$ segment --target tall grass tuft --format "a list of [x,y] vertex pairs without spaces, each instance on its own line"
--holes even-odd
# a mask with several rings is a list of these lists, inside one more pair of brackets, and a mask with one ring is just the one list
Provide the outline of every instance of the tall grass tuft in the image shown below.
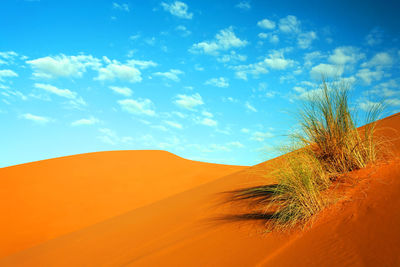
[[291,136],[295,144],[272,175],[276,177],[277,183],[272,185],[265,185],[235,191],[234,200],[250,200],[258,207],[262,205],[262,213],[272,215],[267,223],[271,228],[284,230],[299,225],[304,225],[328,204],[330,199],[325,199],[324,191],[329,188],[333,180],[338,178],[341,174],[364,167],[369,163],[374,162],[377,157],[376,143],[374,139],[375,121],[380,113],[381,109],[378,105],[372,106],[367,115],[366,120],[368,124],[364,126],[362,130],[358,130],[349,105],[349,88],[344,82],[328,83],[323,79],[321,88],[308,96],[300,112],[300,132]]
[[367,124],[364,128],[363,135],[358,131],[348,103],[348,99],[349,87],[343,82],[335,82],[328,84],[324,79],[322,85],[318,93],[309,96],[305,102],[300,113],[301,134],[297,134],[292,136],[305,146],[309,146],[313,152],[315,157],[320,161],[326,171],[334,176],[346,172],[365,167],[367,164],[376,160],[376,149],[374,139],[375,121],[380,113],[380,105],[374,105],[367,113],[366,120]]
[[274,210],[274,222],[270,225],[274,228],[289,228],[299,224],[303,224],[322,209],[325,205],[325,201],[320,193],[327,188],[330,184],[329,178],[325,173],[319,161],[307,150],[299,150],[292,153],[286,160],[276,174],[278,183],[268,206],[266,210]]

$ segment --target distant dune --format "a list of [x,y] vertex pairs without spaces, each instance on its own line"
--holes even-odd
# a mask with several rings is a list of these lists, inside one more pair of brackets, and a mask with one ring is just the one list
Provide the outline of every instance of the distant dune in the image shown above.
[[0,169],[0,212],[7,220],[0,220],[0,258],[62,235],[75,231],[99,222],[152,203],[208,182],[225,175],[241,170],[246,167],[211,164],[187,160],[164,151],[112,151],[77,155],[29,163]]
[[37,162],[0,169],[0,192],[1,198],[0,211],[5,219],[0,221],[0,266],[264,266],[400,266],[400,163],[400,140],[395,138],[400,130],[400,115],[396,114],[378,122],[378,135],[393,138],[393,157],[389,162],[352,173],[360,182],[355,185],[348,185],[347,200],[341,201],[321,213],[311,229],[288,234],[264,233],[261,221],[233,223],[214,220],[218,214],[230,214],[240,212],[236,206],[221,205],[222,192],[269,181],[264,176],[273,161],[250,167],[229,166],[196,162],[182,159],[167,152],[155,151],[122,151],[85,154]]

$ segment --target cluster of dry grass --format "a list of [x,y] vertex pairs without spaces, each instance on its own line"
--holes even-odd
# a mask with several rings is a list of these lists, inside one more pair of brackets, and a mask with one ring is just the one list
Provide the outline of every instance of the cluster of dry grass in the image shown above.
[[337,82],[329,83],[323,80],[322,85],[317,94],[310,95],[304,103],[300,112],[299,122],[301,126],[300,132],[291,136],[294,145],[290,147],[290,151],[277,169],[272,174],[277,180],[277,184],[262,186],[239,190],[235,192],[235,200],[249,200],[254,204],[262,207],[263,212],[270,215],[267,225],[272,229],[284,230],[300,225],[304,225],[328,203],[324,193],[334,180],[338,179],[344,173],[365,167],[369,163],[376,161],[377,157],[376,141],[374,140],[375,122],[382,108],[378,105],[372,107],[367,114],[367,122],[362,131],[358,130],[349,106],[349,89],[346,84]]

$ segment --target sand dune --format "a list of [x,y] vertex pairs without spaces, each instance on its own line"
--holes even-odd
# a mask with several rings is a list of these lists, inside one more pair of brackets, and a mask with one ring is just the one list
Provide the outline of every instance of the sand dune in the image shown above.
[[[346,197],[319,215],[312,229],[283,235],[272,233],[264,234],[261,221],[229,222],[214,220],[219,214],[232,214],[240,212],[237,206],[221,205],[222,192],[269,181],[264,176],[273,161],[247,168],[231,166],[223,166],[187,161],[159,151],[159,158],[139,156],[141,162],[134,166],[124,162],[129,152],[113,152],[114,167],[107,167],[110,152],[63,158],[2,169],[0,174],[8,179],[3,187],[5,197],[1,207],[12,220],[1,222],[2,236],[1,251],[6,251],[0,261],[1,266],[206,266],[400,266],[400,214],[396,212],[400,204],[400,140],[393,140],[393,158],[387,163],[350,174],[360,182],[348,188]],[[400,114],[379,121],[379,135],[394,138],[400,130]],[[132,173],[144,175],[157,185],[151,184],[144,178],[138,184],[128,184]],[[127,199],[132,192],[129,186],[134,186],[139,200]],[[61,173],[63,181],[59,178],[53,182],[54,173]],[[184,168],[177,171],[168,169],[174,161],[176,168]],[[116,166],[123,167],[125,171],[115,171]],[[114,178],[121,182],[116,190]],[[113,198],[107,198],[103,194],[112,194]],[[77,169],[71,171],[73,161]],[[45,183],[47,191],[40,191]],[[93,190],[94,183],[101,183]],[[150,152],[138,151],[143,155]],[[49,232],[54,236],[45,236]],[[154,174],[147,174],[151,170]]]
[[72,232],[148,204],[208,182],[225,175],[246,168],[239,166],[230,166],[197,162],[184,159],[163,151],[114,151],[78,155],[24,164],[0,169],[1,184],[0,189],[0,214],[6,215],[4,220],[0,220],[0,257],[4,256],[35,245],[64,234]]

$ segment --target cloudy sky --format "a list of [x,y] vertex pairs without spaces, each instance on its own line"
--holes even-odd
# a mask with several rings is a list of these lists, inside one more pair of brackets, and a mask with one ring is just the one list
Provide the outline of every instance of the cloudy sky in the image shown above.
[[256,164],[276,155],[275,147],[285,141],[287,134],[296,129],[295,115],[300,102],[309,93],[316,92],[322,73],[332,78],[346,81],[352,85],[351,98],[352,106],[364,110],[373,103],[379,101],[386,104],[385,116],[400,111],[400,48],[399,1],[350,1],[255,1],[216,0],[187,1],[151,0],[147,1],[5,0],[0,3],[0,102],[1,139],[0,167],[48,158],[94,151],[136,149],[163,149],[186,158],[210,162],[247,165]]

